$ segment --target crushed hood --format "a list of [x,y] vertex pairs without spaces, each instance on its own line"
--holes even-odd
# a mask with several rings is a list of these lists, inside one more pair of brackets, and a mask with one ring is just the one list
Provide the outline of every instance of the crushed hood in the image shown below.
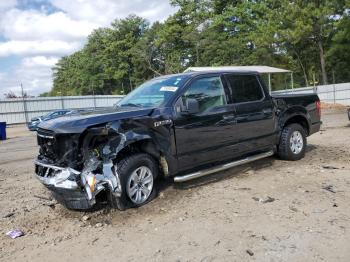
[[82,133],[86,128],[109,122],[123,119],[134,118],[145,116],[151,114],[154,108],[146,108],[124,107],[120,107],[118,108],[113,108],[102,110],[96,110],[88,112],[84,112],[79,115],[73,115],[65,116],[43,122],[39,124],[39,128],[53,131],[56,133]]

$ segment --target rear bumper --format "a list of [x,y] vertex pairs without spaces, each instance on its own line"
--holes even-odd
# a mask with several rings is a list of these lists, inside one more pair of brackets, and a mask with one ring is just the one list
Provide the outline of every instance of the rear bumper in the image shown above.
[[312,124],[310,128],[309,136],[310,135],[311,135],[317,132],[319,132],[322,124],[322,121],[320,121],[320,122]]

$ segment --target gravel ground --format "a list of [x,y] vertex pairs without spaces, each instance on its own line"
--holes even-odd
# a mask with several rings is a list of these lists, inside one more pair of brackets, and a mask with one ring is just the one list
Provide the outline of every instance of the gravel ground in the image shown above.
[[[321,132],[309,137],[306,158],[296,162],[281,161],[273,157],[262,160],[181,185],[176,185],[168,181],[162,182],[162,190],[158,198],[143,207],[122,212],[105,208],[101,210],[89,213],[70,211],[54,201],[47,190],[33,177],[33,160],[38,152],[34,134],[27,131],[21,126],[8,128],[9,140],[0,143],[0,261],[74,261],[78,260],[99,261],[350,261],[350,124],[344,110],[328,110],[322,113],[324,124]],[[11,229],[22,229],[26,236],[12,240],[4,234]]]

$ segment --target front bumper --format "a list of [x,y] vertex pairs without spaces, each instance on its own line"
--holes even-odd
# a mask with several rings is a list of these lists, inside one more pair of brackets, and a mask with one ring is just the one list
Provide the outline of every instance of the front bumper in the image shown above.
[[62,204],[69,209],[78,210],[84,210],[91,209],[96,203],[93,201],[89,200],[84,191],[82,190],[73,190],[62,188],[55,187],[51,186],[47,186],[47,188],[51,191],[52,195],[58,202]]
[[83,210],[92,208],[96,203],[96,196],[103,191],[109,192],[114,197],[119,197],[121,194],[121,190],[119,178],[117,174],[112,174],[111,164],[106,162],[103,166],[106,174],[95,174],[90,171],[88,172],[82,171],[82,172],[69,168],[65,168],[53,165],[37,160],[35,162],[35,168],[36,178],[51,191],[54,198],[68,208],[71,209]]

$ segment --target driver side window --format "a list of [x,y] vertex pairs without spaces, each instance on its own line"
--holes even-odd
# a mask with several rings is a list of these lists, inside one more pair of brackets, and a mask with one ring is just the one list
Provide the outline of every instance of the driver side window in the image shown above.
[[216,107],[226,105],[227,103],[224,89],[223,85],[219,76],[210,77],[198,79],[193,82],[189,88],[184,94],[182,98],[183,103],[186,104],[186,99],[190,98],[198,100],[199,105],[199,114],[205,113],[210,111]]

